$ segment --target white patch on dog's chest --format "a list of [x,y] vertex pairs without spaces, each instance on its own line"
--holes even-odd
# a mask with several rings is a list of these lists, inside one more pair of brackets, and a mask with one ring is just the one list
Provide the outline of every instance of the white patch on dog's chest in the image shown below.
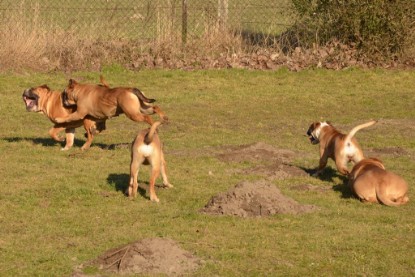
[[154,151],[154,149],[152,145],[148,145],[145,144],[141,145],[138,149],[138,150],[143,156],[147,157],[151,156]]

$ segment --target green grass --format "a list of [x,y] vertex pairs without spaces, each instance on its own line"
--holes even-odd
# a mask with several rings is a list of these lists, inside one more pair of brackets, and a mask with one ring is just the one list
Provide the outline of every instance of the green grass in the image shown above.
[[[160,135],[165,147],[169,176],[174,189],[156,189],[161,203],[156,204],[141,196],[131,202],[121,192],[128,184],[130,155],[127,145],[145,124],[132,122],[123,116],[109,120],[106,131],[96,137],[90,150],[81,153],[80,146],[84,143],[83,130],[78,129],[76,144],[69,152],[60,151],[61,145],[49,139],[47,131],[52,125],[44,115],[26,112],[20,96],[25,88],[46,83],[53,89],[62,90],[69,77],[61,73],[0,74],[0,176],[0,266],[3,276],[68,276],[76,266],[96,257],[106,250],[127,243],[149,237],[167,237],[178,241],[180,245],[207,262],[193,275],[204,276],[409,276],[415,275],[415,211],[413,182],[415,178],[415,71],[351,70],[339,71],[311,70],[294,73],[284,70],[273,72],[229,70],[187,72],[183,71],[150,71],[130,72],[113,65],[102,72],[111,86],[137,86],[156,100],[170,118],[170,123],[160,127]],[[410,204],[397,208],[363,204],[354,198],[348,197],[341,178],[325,178],[299,177],[273,182],[287,195],[302,203],[318,205],[320,211],[304,215],[278,215],[267,218],[248,219],[211,216],[198,212],[212,196],[225,191],[244,180],[263,177],[234,174],[228,170],[246,165],[222,162],[215,156],[223,147],[248,144],[260,141],[278,148],[298,151],[299,155],[294,162],[298,167],[313,168],[318,164],[318,147],[309,144],[304,134],[312,120],[329,120],[345,132],[358,123],[380,118],[385,122],[358,132],[357,137],[363,149],[397,147],[404,149],[407,154],[398,156],[382,155],[386,167],[403,176],[410,185]],[[309,184],[334,187],[325,193],[289,190],[292,184]],[[98,82],[100,72],[77,72],[69,76],[84,82]],[[148,182],[148,168],[143,168],[138,176],[141,184]]]

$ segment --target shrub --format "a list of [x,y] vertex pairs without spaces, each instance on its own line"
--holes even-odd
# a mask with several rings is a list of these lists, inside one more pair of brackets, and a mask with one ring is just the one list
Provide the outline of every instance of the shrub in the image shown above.
[[296,38],[302,38],[294,40],[297,46],[311,46],[314,42],[318,45],[323,45],[331,41],[336,40],[340,42],[357,48],[362,52],[371,56],[380,56],[384,58],[394,58],[398,56],[412,51],[415,40],[414,32],[415,30],[415,1],[401,0],[292,0],[293,4],[294,10],[299,17],[292,32],[297,34]]

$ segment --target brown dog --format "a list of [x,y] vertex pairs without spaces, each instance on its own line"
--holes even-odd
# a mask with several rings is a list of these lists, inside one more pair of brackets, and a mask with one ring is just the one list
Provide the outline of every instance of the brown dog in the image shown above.
[[87,115],[101,119],[107,119],[125,113],[127,117],[136,122],[145,121],[151,125],[154,121],[148,116],[157,113],[162,119],[167,120],[167,118],[158,106],[150,105],[156,100],[147,98],[139,89],[133,88],[118,87],[114,88],[109,88],[105,82],[103,86],[91,84],[80,84],[71,78],[68,85],[63,92],[64,105],[68,106],[77,105],[77,110],[73,113],[68,115],[55,118],[55,121],[59,123],[75,121],[82,119]]
[[309,139],[312,144],[316,144],[320,143],[320,158],[318,170],[314,175],[315,176],[319,175],[323,170],[327,164],[328,158],[334,159],[337,168],[341,174],[347,175],[349,172],[347,166],[349,162],[357,163],[364,158],[362,150],[356,140],[353,136],[361,129],[374,125],[378,121],[371,121],[357,126],[352,129],[349,134],[346,135],[341,133],[337,130],[328,122],[316,122],[311,124],[307,132]]
[[354,166],[350,176],[349,185],[352,190],[359,199],[364,202],[381,203],[388,206],[396,206],[404,204],[409,201],[407,194],[408,190],[408,186],[405,180],[401,177],[389,171],[387,171],[381,161],[375,158],[368,158],[362,160]]
[[83,125],[86,131],[87,140],[81,149],[85,150],[89,148],[92,142],[94,135],[104,130],[105,130],[105,120],[98,120],[88,116],[84,119],[66,123],[57,123],[53,118],[60,117],[64,117],[69,115],[76,111],[76,107],[64,107],[61,93],[56,91],[51,91],[47,84],[33,88],[27,89],[23,92],[22,98],[26,106],[26,110],[32,112],[40,112],[44,114],[55,124],[49,131],[49,135],[56,141],[61,142],[65,140],[64,138],[60,138],[58,135],[61,131],[65,130],[66,136],[66,146],[61,150],[68,150],[73,146],[75,129]]
[[142,131],[138,134],[133,142],[131,150],[130,179],[130,181],[127,193],[129,197],[135,197],[137,193],[138,185],[137,181],[138,177],[139,168],[141,164],[149,164],[152,168],[149,188],[150,200],[153,201],[160,202],[159,201],[154,188],[156,179],[157,179],[161,171],[164,186],[171,188],[173,186],[169,183],[166,172],[166,163],[164,157],[164,155],[159,137],[156,131],[161,122],[157,121],[148,129]]

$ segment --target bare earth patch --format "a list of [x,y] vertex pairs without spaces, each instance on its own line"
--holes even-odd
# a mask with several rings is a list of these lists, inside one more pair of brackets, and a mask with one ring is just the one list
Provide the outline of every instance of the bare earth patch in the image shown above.
[[311,212],[317,210],[316,206],[310,205],[303,205],[288,197],[283,195],[279,189],[275,185],[271,184],[264,180],[260,180],[255,182],[243,182],[237,185],[226,192],[213,197],[200,212],[217,215],[231,215],[243,217],[256,217],[267,216],[277,214],[297,214]]
[[220,160],[226,162],[243,162],[247,161],[259,164],[258,165],[247,169],[236,170],[237,173],[250,174],[256,174],[265,176],[269,179],[282,179],[290,177],[297,177],[295,176],[304,177],[309,175],[302,169],[292,165],[290,163],[296,155],[296,153],[290,150],[282,149],[277,149],[271,146],[261,142],[252,144],[236,147],[227,150],[217,155]]
[[130,275],[139,274],[165,274],[168,276],[181,276],[195,270],[201,265],[202,261],[197,258],[190,253],[184,250],[174,241],[170,239],[160,238],[149,238],[112,249],[107,251],[96,259],[86,264],[81,266],[73,276],[74,277],[89,276],[82,273],[82,269],[89,266],[96,267],[106,276],[110,273],[126,274]]

